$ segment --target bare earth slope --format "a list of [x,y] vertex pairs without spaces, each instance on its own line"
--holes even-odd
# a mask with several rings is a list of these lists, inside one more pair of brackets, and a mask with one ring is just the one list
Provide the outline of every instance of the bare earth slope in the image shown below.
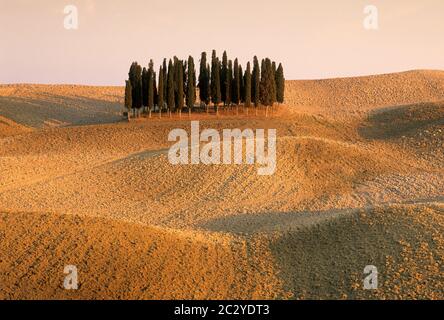
[[[171,298],[193,299],[232,298],[238,299],[313,298],[355,299],[366,298],[407,298],[444,299],[444,121],[444,73],[439,71],[414,71],[405,73],[357,78],[287,82],[287,102],[266,119],[263,110],[246,112],[223,111],[221,116],[192,115],[201,121],[201,128],[277,128],[277,172],[272,176],[258,176],[257,167],[244,165],[172,166],[166,156],[170,143],[166,140],[170,130],[176,128],[190,129],[188,115],[181,119],[157,118],[118,123],[122,88],[55,86],[0,86],[0,117],[20,128],[0,136],[0,298],[166,299]],[[80,289],[74,292],[63,290],[64,265],[76,265],[79,270]],[[380,288],[375,291],[363,290],[364,268],[367,264],[378,266]],[[32,131],[23,125],[40,128]]]
[[120,117],[123,93],[122,88],[118,87],[102,87],[98,91],[96,87],[65,85],[0,85],[0,115],[4,116],[14,121],[27,126],[39,128],[46,127],[54,127],[68,125],[80,125],[113,122],[120,121]]

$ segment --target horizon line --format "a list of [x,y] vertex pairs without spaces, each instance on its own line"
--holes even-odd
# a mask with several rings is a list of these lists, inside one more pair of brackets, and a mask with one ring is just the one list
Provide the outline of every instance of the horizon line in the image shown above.
[[[401,71],[389,72],[366,74],[344,76],[340,76],[320,78],[289,79],[285,79],[285,81],[317,81],[332,80],[343,79],[362,78],[380,76],[398,74],[418,72],[444,72],[444,69],[425,69],[422,68],[418,69],[410,69]],[[66,86],[89,87],[124,87],[124,84],[120,85],[114,84],[99,84],[77,83],[60,83],[38,82],[14,82],[10,83],[0,83],[0,86],[33,86],[31,85],[40,86]],[[121,81],[124,82],[125,80]]]

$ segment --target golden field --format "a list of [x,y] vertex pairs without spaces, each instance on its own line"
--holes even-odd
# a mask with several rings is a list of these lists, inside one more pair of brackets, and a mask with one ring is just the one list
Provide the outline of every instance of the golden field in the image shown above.
[[[167,161],[168,133],[175,128],[191,129],[187,112],[179,116],[125,121],[121,117],[124,88],[59,85],[0,85],[0,299],[383,299],[444,299],[444,71],[412,71],[402,73],[353,78],[298,81],[286,81],[286,104],[277,106],[265,116],[265,110],[221,110],[220,115],[192,114],[191,119],[200,120],[201,128],[260,128],[277,130],[277,170],[273,176],[260,176],[253,165],[205,165],[173,166]],[[63,288],[64,265],[76,265],[79,271],[79,290],[69,292]],[[376,265],[379,273],[379,289],[370,292],[362,287],[365,265]]]

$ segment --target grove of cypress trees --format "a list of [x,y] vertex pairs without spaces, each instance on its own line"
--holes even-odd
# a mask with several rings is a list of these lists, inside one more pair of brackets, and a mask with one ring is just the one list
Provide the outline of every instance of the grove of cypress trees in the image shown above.
[[164,86],[164,71],[163,66],[160,66],[159,71],[158,90],[158,103],[160,118],[161,116],[161,114],[164,107],[164,91],[165,93]]
[[175,88],[174,79],[175,73],[173,64],[170,58],[168,68],[167,93],[167,102],[168,108],[170,112],[175,109]]
[[194,106],[196,97],[195,86],[196,81],[195,80],[196,76],[195,71],[194,61],[193,57],[189,56],[187,66],[187,81],[186,100],[186,104],[190,111]]
[[282,64],[279,64],[278,68],[276,72],[276,93],[277,101],[278,103],[282,103],[284,102],[285,82],[284,73]]
[[244,90],[244,103],[245,107],[249,108],[251,104],[252,90],[252,82],[251,69],[250,62],[247,63],[247,68],[245,72],[245,78],[244,76],[245,81]]
[[131,83],[128,79],[126,82],[125,91],[125,107],[127,110],[127,116],[128,122],[130,119],[130,114],[132,106],[132,90]]
[[[154,62],[150,60],[148,68],[143,68],[136,62],[131,63],[128,82],[125,83],[125,108],[130,103],[135,117],[139,116],[140,108],[148,107],[150,117],[153,110],[158,106],[160,115],[165,107],[170,111],[182,112],[185,105],[190,113],[196,102],[196,86],[199,86],[199,96],[201,103],[207,107],[212,101],[217,114],[221,101],[226,106],[238,105],[242,103],[247,108],[253,104],[256,108],[261,103],[267,107],[266,116],[268,112],[268,107],[277,103],[284,103],[285,83],[284,73],[282,63],[277,67],[276,63],[268,58],[261,60],[261,67],[258,59],[255,55],[252,64],[248,61],[245,73],[237,58],[233,61],[228,59],[226,51],[224,51],[222,61],[217,57],[216,50],[212,50],[211,63],[207,62],[207,53],[202,51],[200,63],[200,72],[197,84],[196,69],[193,57],[189,56],[186,61],[180,60],[176,56],[167,63],[167,59],[164,59],[157,78],[154,69]],[[127,96],[130,91],[131,99]]]

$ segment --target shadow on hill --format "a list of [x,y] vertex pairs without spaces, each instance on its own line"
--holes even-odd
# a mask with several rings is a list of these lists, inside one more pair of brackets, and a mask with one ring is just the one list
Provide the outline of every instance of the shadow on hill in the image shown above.
[[[375,208],[362,208],[313,212],[248,214],[217,219],[200,226],[205,229],[247,235],[264,232],[258,235],[266,241],[285,291],[291,293],[294,298],[307,299],[375,299],[387,298],[391,299],[411,297],[412,294],[419,298],[429,298],[434,294],[433,287],[436,281],[442,281],[442,276],[432,271],[426,281],[427,285],[421,288],[411,285],[411,279],[418,273],[426,273],[422,268],[434,267],[434,261],[427,258],[426,254],[412,265],[412,269],[400,275],[398,270],[405,270],[411,259],[417,259],[417,253],[408,249],[420,250],[420,244],[427,244],[427,253],[433,254],[439,253],[439,246],[434,239],[442,232],[442,227],[436,225],[434,219],[439,218],[442,207],[438,204],[443,198],[435,199],[426,199],[395,206],[388,205]],[[370,264],[378,268],[380,290],[364,290],[363,281],[365,277],[364,268]],[[250,251],[260,256],[264,254],[252,247]]]
[[[444,295],[442,284],[443,276],[436,268],[436,260],[430,257],[439,257],[441,249],[436,237],[443,232],[442,225],[436,223],[442,213],[442,207],[431,205],[381,208],[357,211],[353,214],[339,217],[300,231],[285,233],[277,239],[270,242],[270,248],[284,284],[284,289],[293,293],[296,298],[316,299],[427,299]],[[364,290],[364,268],[368,265],[375,265],[378,271],[378,290]]]
[[294,230],[318,224],[327,220],[335,218],[353,211],[355,209],[347,209],[345,210],[335,210],[312,212],[305,211],[290,213],[266,213],[244,214],[218,218],[201,224],[200,227],[208,231],[229,233],[241,235],[253,235],[259,233],[270,233],[276,231],[282,232],[283,231]]
[[40,128],[53,124],[65,126],[72,125],[83,125],[118,122],[122,119],[121,114],[122,108],[121,104],[112,102],[81,97],[69,97],[53,95],[48,95],[40,99],[9,97],[0,97],[0,115],[8,118],[20,124],[31,127]]
[[358,129],[361,136],[366,139],[374,139],[381,140],[396,139],[405,136],[415,136],[421,132],[436,126],[444,126],[444,103],[421,103],[410,105],[400,106],[382,109],[371,113],[367,121]]

